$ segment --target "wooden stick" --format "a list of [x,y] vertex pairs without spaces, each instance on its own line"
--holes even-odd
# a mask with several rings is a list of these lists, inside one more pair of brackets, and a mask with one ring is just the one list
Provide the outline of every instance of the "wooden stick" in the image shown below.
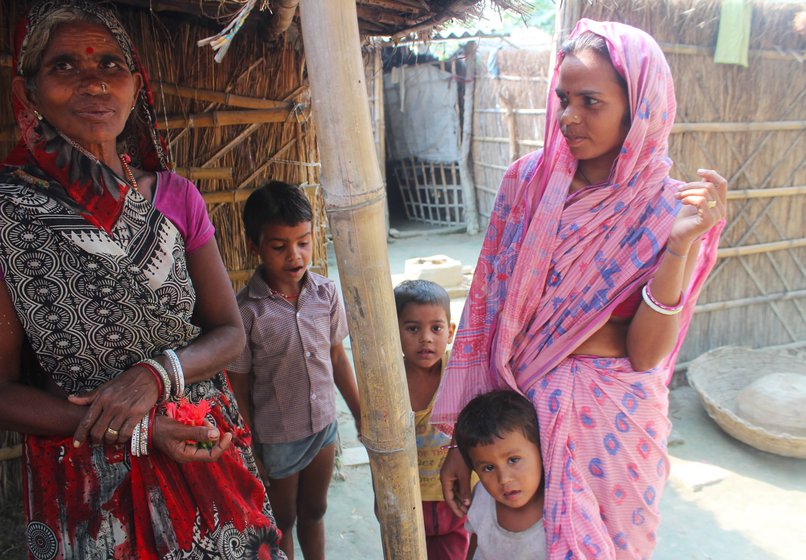
[[[256,123],[283,123],[290,117],[290,111],[286,109],[260,109],[258,110],[212,111],[184,116],[168,116],[167,123],[168,128],[203,128]],[[166,122],[161,120],[160,124]]]
[[718,258],[736,257],[769,252],[806,247],[806,238],[795,239],[787,240],[728,248],[719,248],[717,254]]
[[21,444],[17,444],[9,447],[4,447],[0,448],[0,461],[4,461],[9,460],[16,459],[21,457],[22,446]]
[[[664,53],[704,56],[711,58],[714,54],[714,49],[712,48],[691,45],[660,43],[660,46]],[[804,62],[804,52],[781,52],[773,50],[762,50],[750,49],[747,55],[772,60],[780,60],[800,63]]]
[[253,109],[290,109],[292,105],[290,102],[257,98],[212,90],[182,86],[170,83],[158,83],[157,84],[166,94],[191,99],[198,101],[206,101],[234,107],[239,107]]
[[716,311],[735,308],[764,303],[768,303],[780,301],[786,301],[794,299],[806,297],[806,289],[802,289],[788,292],[771,293],[767,294],[732,300],[702,304],[695,306],[694,313],[700,313]]
[[300,12],[323,171],[322,180],[348,318],[361,402],[362,441],[369,455],[385,559],[417,560],[427,557],[414,428],[414,414],[411,409],[402,359],[391,280],[384,219],[385,193],[373,141],[358,26],[355,0],[300,0]]
[[269,38],[275,38],[287,31],[293,21],[293,18],[300,0],[274,0],[272,3],[273,14],[268,31]]
[[461,182],[464,213],[464,221],[467,226],[467,233],[472,235],[479,233],[479,220],[476,196],[475,181],[470,163],[470,158],[472,143],[474,106],[475,102],[475,89],[477,82],[476,76],[477,60],[477,43],[470,41],[465,46],[465,52],[466,74],[463,107],[464,108],[459,166],[459,177]]
[[739,200],[748,199],[785,197],[806,194],[806,185],[757,189],[729,190],[727,193],[728,200]]
[[232,283],[241,282],[246,282],[250,280],[255,270],[249,270],[234,270],[228,271],[228,275]]
[[[501,137],[473,136],[473,143],[499,143],[510,144],[510,138]],[[517,143],[524,146],[539,147],[543,147],[543,142],[536,140],[528,140],[518,139]]]
[[545,115],[546,111],[545,109],[516,109],[504,110],[497,108],[476,109],[476,111],[479,113],[506,114],[513,113],[517,115]]
[[232,180],[233,176],[231,167],[210,168],[198,167],[177,167],[175,170],[176,173],[185,177],[191,180],[202,180],[206,179],[211,180]]
[[690,123],[675,123],[672,127],[671,133],[676,134],[690,132],[719,132],[723,133],[740,132],[783,131],[796,131],[806,129],[806,120],[796,120],[794,121],[765,121],[743,122],[712,122]]

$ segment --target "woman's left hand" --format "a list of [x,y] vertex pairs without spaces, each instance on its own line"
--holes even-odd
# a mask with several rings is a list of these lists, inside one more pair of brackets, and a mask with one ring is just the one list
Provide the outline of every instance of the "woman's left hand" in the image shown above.
[[670,241],[683,246],[689,246],[699,237],[710,229],[726,216],[727,200],[727,180],[713,170],[699,169],[698,174],[703,180],[684,184],[679,187],[676,198],[684,204],[673,225],[670,235]]
[[[152,428],[152,439],[150,446],[158,450],[174,461],[181,463],[200,462],[213,462],[218,460],[229,447],[232,441],[232,434],[228,432],[222,433],[209,422],[202,426],[190,426],[158,413],[154,418],[154,424]],[[200,447],[194,442],[203,442],[211,444],[207,447]]]
[[72,404],[89,406],[74,435],[74,447],[80,447],[89,438],[93,444],[111,444],[128,442],[137,423],[149,412],[159,397],[157,383],[153,375],[143,367],[135,365],[93,391],[82,395],[71,395],[67,398]]

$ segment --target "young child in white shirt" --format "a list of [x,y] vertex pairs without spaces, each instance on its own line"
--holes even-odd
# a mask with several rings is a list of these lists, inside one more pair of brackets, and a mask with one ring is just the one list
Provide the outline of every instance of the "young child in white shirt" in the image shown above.
[[511,390],[499,390],[480,395],[469,402],[459,415],[455,427],[455,441],[466,463],[479,477],[481,484],[476,484],[467,517],[466,527],[471,536],[467,560],[489,560],[503,558],[510,560],[538,560],[547,558],[546,539],[543,526],[544,483],[537,420],[534,407],[528,399]]

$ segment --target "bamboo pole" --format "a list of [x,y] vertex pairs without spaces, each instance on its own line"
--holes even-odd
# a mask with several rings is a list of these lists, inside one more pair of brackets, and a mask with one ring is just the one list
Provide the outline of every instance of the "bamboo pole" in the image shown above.
[[793,196],[806,194],[806,185],[793,185],[795,186],[753,189],[729,190],[727,196],[727,200],[738,200],[764,198],[775,198]]
[[718,311],[753,305],[783,301],[787,301],[800,298],[806,298],[806,289],[787,292],[771,293],[767,294],[736,299],[709,303],[697,305],[694,310],[694,314],[699,313]]
[[394,305],[384,223],[385,194],[374,147],[354,0],[301,0],[300,13],[322,164],[322,181],[348,315],[362,409],[362,439],[370,458],[385,558],[389,560],[419,560],[426,557],[426,552],[414,433],[414,415],[410,408]]
[[286,108],[239,110],[225,111],[212,111],[184,116],[180,115],[167,117],[165,121],[168,128],[204,128],[233,125],[260,123],[283,123],[289,118],[290,110]]
[[275,38],[287,31],[291,24],[299,2],[299,0],[275,0],[272,4],[273,14],[268,30],[268,34],[270,38]]
[[288,110],[292,107],[292,103],[285,101],[272,100],[246,96],[212,90],[177,85],[177,84],[158,82],[159,86],[165,94],[171,95],[194,100],[212,102],[228,106],[252,109],[284,109]]
[[476,81],[476,43],[471,41],[466,44],[464,49],[465,57],[466,73],[463,108],[464,109],[461,144],[461,156],[459,162],[459,172],[462,189],[465,222],[467,227],[467,233],[472,235],[479,233],[479,219],[477,207],[474,179],[470,163],[470,155],[472,143],[472,129],[474,105],[474,97]]
[[185,177],[191,180],[232,180],[233,177],[232,168],[230,167],[210,168],[200,167],[177,167],[175,170],[176,173]]
[[739,122],[710,122],[688,123],[675,123],[672,127],[671,133],[674,134],[690,132],[717,132],[722,133],[745,132],[782,131],[797,131],[806,129],[806,120],[795,120],[793,121],[761,121]]
[[718,249],[717,256],[720,259],[731,257],[736,257],[769,252],[806,247],[806,238],[786,240],[735,247],[722,248]]

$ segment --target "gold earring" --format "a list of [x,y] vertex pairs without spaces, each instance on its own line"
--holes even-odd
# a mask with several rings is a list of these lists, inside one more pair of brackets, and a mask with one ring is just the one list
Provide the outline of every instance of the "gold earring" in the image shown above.
[[40,121],[44,120],[43,119],[43,116],[35,109],[33,109],[33,113],[36,118]]

